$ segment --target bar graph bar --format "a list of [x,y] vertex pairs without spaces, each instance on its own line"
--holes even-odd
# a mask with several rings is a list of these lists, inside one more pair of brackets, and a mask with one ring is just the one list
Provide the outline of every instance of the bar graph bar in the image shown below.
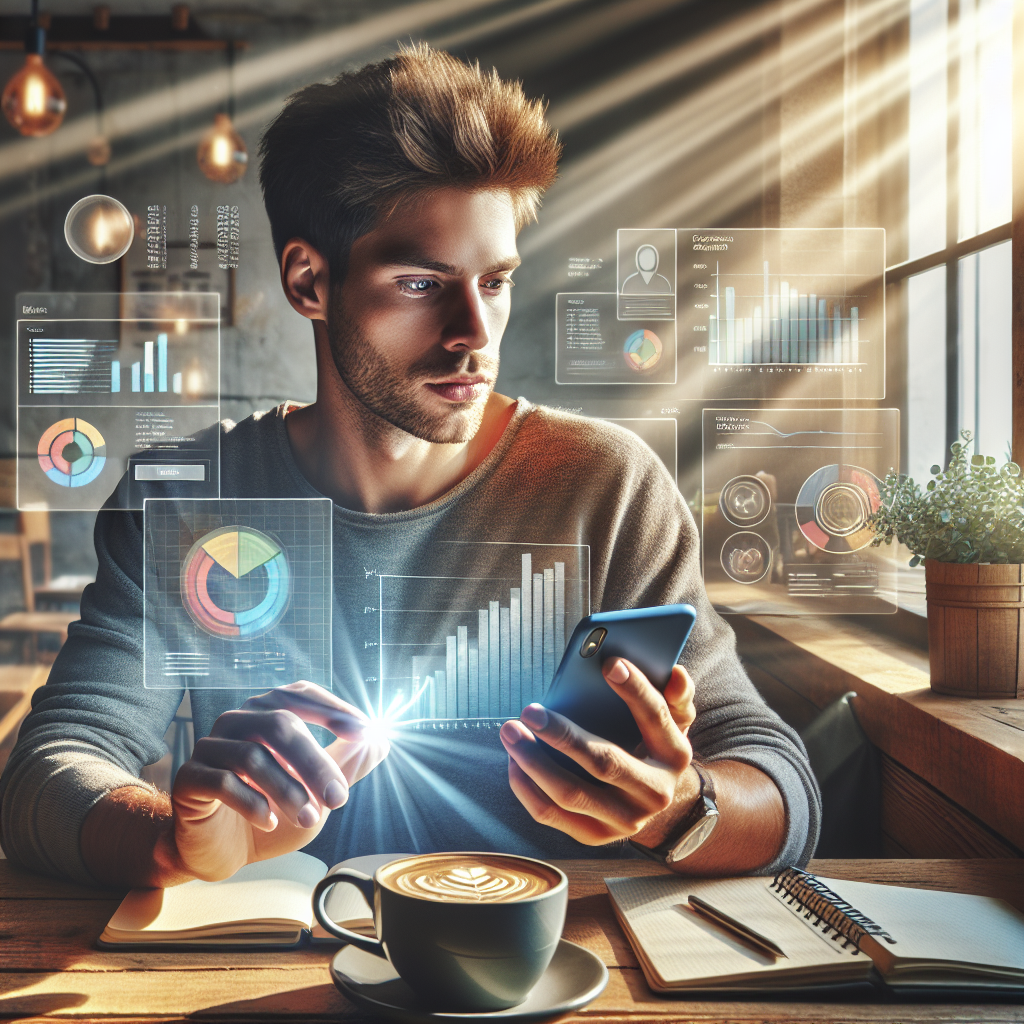
[[181,395],[182,391],[182,372],[175,372],[172,377],[172,393]]
[[763,262],[763,271],[760,275],[725,273],[717,261],[712,276],[711,311],[708,316],[709,364],[812,364],[829,363],[851,365],[860,363],[860,309],[856,296],[836,294],[823,297],[814,291],[800,291],[800,284],[773,274],[768,260]]
[[132,392],[141,392],[141,363],[137,361],[131,365],[132,383]]
[[111,360],[111,370],[110,389],[111,393],[120,393],[120,360]]
[[154,391],[154,341],[145,341],[143,346],[144,350],[143,363],[143,388],[144,392],[149,393]]
[[524,705],[544,695],[573,627],[589,610],[589,551],[585,546],[551,545],[555,552],[522,551],[520,545],[499,545],[502,564],[496,571],[475,573],[462,576],[380,576],[381,668],[378,714],[408,722],[466,719],[491,722],[518,715]]
[[160,392],[167,392],[168,388],[168,367],[167,350],[168,340],[166,332],[157,335],[158,366],[157,389]]

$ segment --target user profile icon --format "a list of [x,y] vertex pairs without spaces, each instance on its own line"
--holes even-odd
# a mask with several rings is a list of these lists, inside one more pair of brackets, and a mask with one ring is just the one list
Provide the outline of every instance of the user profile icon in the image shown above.
[[617,230],[616,284],[618,320],[674,320],[676,316],[676,277],[677,243],[675,230],[658,228],[621,228]]
[[672,294],[672,285],[668,278],[658,272],[660,257],[657,247],[650,244],[643,244],[637,248],[634,259],[637,270],[626,278],[621,289],[623,294]]
[[99,265],[111,263],[122,257],[131,246],[135,231],[133,218],[125,206],[110,196],[95,194],[80,199],[70,209],[65,220],[64,231],[66,241],[73,252],[84,261]]

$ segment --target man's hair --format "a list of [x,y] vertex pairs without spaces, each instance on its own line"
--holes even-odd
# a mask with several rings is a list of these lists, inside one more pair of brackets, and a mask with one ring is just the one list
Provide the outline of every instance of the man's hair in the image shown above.
[[313,245],[328,261],[334,281],[343,279],[352,242],[386,219],[403,201],[448,188],[509,191],[518,228],[535,217],[540,198],[555,179],[560,146],[555,131],[545,122],[543,102],[526,98],[519,82],[508,82],[424,44],[403,48],[396,57],[339,75],[331,84],[313,84],[295,93],[262,135],[260,179],[278,260],[287,241],[298,236]]

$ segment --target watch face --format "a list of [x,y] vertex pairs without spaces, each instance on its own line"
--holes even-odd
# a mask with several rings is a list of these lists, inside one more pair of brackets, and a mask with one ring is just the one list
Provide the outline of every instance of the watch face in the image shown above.
[[669,854],[667,860],[672,863],[680,861],[694,853],[707,839],[712,833],[717,824],[718,818],[718,812],[709,812],[690,829],[683,836]]

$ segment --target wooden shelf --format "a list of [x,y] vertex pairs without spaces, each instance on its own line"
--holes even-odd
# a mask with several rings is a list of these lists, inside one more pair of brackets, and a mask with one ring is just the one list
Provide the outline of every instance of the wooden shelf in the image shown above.
[[[930,690],[927,654],[919,648],[856,623],[836,618],[735,617],[729,619],[737,634],[739,654],[751,668],[752,679],[786,718],[798,726],[849,690],[859,694],[853,705],[869,738],[886,755],[1007,842],[1010,853],[1024,851],[1024,701],[953,698],[935,694]],[[963,833],[971,831],[962,821],[955,826]],[[894,771],[895,785],[905,780]],[[969,842],[982,843],[977,835]]]
[[[232,44],[231,40],[213,38],[205,33],[194,18],[189,18],[186,29],[175,29],[169,13],[165,15],[112,15],[107,29],[97,29],[92,16],[54,15],[49,19],[46,42],[48,50],[101,51],[105,50],[166,51],[224,51]],[[23,50],[30,19],[26,16],[0,16],[0,50]],[[235,50],[245,49],[247,44],[242,41],[234,41]]]

